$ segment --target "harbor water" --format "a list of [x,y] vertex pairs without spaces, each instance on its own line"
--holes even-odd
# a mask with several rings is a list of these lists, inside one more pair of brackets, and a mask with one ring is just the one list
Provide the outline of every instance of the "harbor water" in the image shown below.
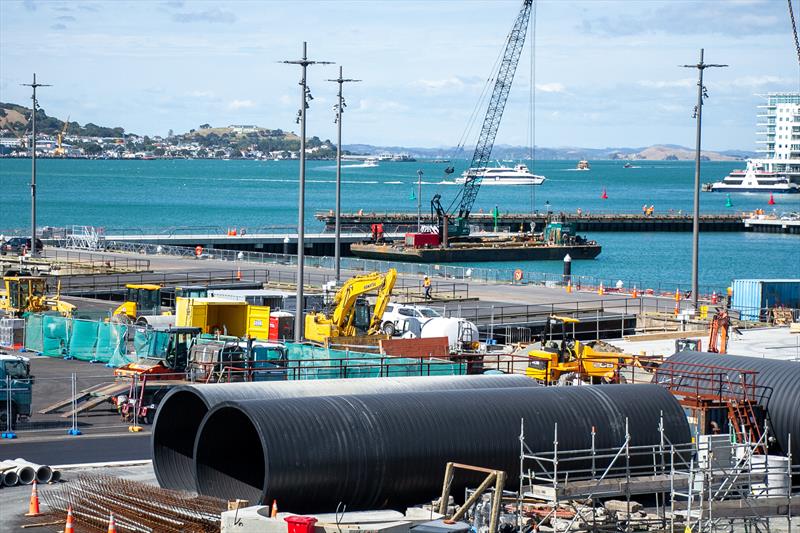
[[[297,226],[297,161],[179,160],[42,160],[38,163],[38,224],[51,226],[90,225],[105,228],[107,233],[157,232],[177,227],[216,232],[235,226],[253,233],[266,226]],[[643,205],[654,206],[656,214],[691,212],[694,162],[664,161],[639,161],[625,169],[622,161],[592,161],[590,171],[575,171],[575,161],[539,161],[527,164],[536,173],[548,177],[541,187],[483,185],[473,211],[529,212],[545,210],[592,213],[641,213]],[[343,164],[343,210],[371,212],[417,211],[417,170],[422,169],[421,210],[428,213],[431,195],[439,192],[446,207],[459,190],[453,179],[465,166],[456,162],[456,174],[447,175],[443,172],[447,164],[424,162],[383,162],[371,169],[350,161]],[[691,274],[691,233],[622,233],[600,232],[587,235],[601,243],[604,252],[595,260],[575,262],[572,273],[648,283],[687,282]],[[800,239],[795,235],[746,233],[702,233],[700,284],[722,286],[739,277],[787,278],[800,276]],[[30,159],[0,159],[0,232],[24,233],[29,224]],[[800,211],[800,195],[775,195],[776,205],[768,206],[769,194],[731,194],[729,207],[725,193],[701,193],[701,210],[705,213],[737,213],[760,209],[777,214]],[[336,169],[334,161],[310,161],[307,166],[306,218],[307,231],[321,231],[324,225],[313,217],[315,212],[333,208]],[[720,181],[731,169],[744,167],[744,162],[703,162],[702,181]],[[508,268],[521,267],[531,271],[560,272],[560,261],[522,265],[501,263],[480,264],[485,267]]]

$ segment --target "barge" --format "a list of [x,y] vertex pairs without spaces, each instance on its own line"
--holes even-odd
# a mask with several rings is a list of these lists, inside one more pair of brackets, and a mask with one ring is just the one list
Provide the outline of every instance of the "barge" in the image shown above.
[[351,253],[355,256],[368,259],[421,263],[474,262],[503,261],[562,260],[568,253],[572,259],[594,259],[601,253],[601,246],[595,243],[568,245],[553,245],[541,243],[506,242],[493,243],[455,243],[447,247],[414,248],[390,243],[353,243],[350,247]]
[[576,234],[574,224],[555,221],[548,224],[542,233],[520,233],[510,237],[464,238],[448,242],[446,235],[443,240],[437,233],[407,233],[404,240],[400,243],[383,240],[382,228],[376,228],[378,232],[373,232],[373,242],[351,243],[350,252],[355,256],[370,259],[425,263],[512,261],[563,260],[567,254],[573,259],[594,259],[601,253],[601,246],[596,242]]

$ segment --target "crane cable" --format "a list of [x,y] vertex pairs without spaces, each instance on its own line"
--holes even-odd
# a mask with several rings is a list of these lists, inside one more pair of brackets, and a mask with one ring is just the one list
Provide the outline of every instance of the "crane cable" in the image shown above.
[[800,39],[798,39],[797,25],[795,19],[793,11],[792,0],[787,0],[789,12],[790,19],[792,27],[794,40],[795,45],[798,58],[798,62],[800,65]]

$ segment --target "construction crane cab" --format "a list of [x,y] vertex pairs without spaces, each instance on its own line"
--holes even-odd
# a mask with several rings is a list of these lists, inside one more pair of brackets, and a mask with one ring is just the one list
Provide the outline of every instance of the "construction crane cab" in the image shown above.
[[3,281],[3,287],[0,291],[0,310],[6,314],[15,317],[19,317],[26,313],[35,313],[51,311],[56,311],[65,316],[71,316],[75,306],[61,300],[59,292],[53,296],[47,296],[47,278],[36,276],[4,276]]
[[161,286],[150,284],[126,284],[126,291],[125,302],[116,308],[113,313],[113,317],[119,320],[134,322],[138,317],[143,316],[157,315],[161,314]]
[[580,323],[580,319],[555,315],[551,315],[547,321],[547,325],[540,342],[541,347],[528,352],[529,362],[526,371],[526,375],[547,385],[568,383],[574,379],[595,383],[613,383],[625,381],[618,371],[624,366],[636,367],[646,371],[637,357],[619,352],[597,350],[593,345],[582,343],[567,331],[567,326]]
[[[325,343],[332,337],[372,336],[381,334],[382,317],[389,302],[398,272],[394,269],[389,269],[385,274],[376,272],[351,278],[337,292],[332,301],[332,309],[329,313],[321,312],[312,312],[307,314],[305,320],[305,336],[308,340]],[[366,297],[370,293],[377,293],[375,305],[371,308]]]

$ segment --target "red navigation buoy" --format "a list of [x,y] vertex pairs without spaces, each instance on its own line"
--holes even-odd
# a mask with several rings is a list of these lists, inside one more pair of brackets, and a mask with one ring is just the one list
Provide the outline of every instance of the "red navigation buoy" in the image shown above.
[[608,194],[607,196],[606,188],[603,188],[603,193],[602,191],[601,199],[608,199]]
[[773,195],[771,192],[770,197],[768,203],[768,205],[775,205],[776,203],[774,199]]

